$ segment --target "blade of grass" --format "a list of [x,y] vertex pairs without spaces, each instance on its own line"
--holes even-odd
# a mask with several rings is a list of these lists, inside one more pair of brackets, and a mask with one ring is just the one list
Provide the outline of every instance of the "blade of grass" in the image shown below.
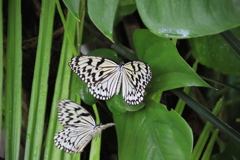
[[215,129],[208,144],[206,149],[201,159],[201,160],[205,160],[210,159],[211,154],[213,149],[213,147],[218,136],[219,129]]
[[[71,76],[71,71],[69,67],[68,68],[68,63],[70,60],[72,56],[72,54],[76,55],[78,54],[74,45],[74,38],[72,38],[76,35],[75,31],[76,32],[77,21],[73,15],[69,12],[68,13],[67,17],[67,21],[65,20],[59,1],[56,0],[56,5],[62,21],[65,30],[64,39],[62,47],[61,55],[58,73],[55,88],[54,96],[53,101],[50,118],[48,131],[47,135],[46,146],[44,155],[44,159],[48,159],[50,160],[54,158],[55,159],[74,159],[79,160],[80,158],[80,154],[71,155],[64,152],[55,147],[53,138],[56,133],[63,128],[58,121],[57,116],[57,102],[59,99],[66,98],[70,97],[69,92],[70,87],[72,83],[70,80],[72,81]],[[78,29],[80,33],[82,33],[83,28],[83,24],[81,24],[79,29]],[[85,17],[80,15],[81,21],[82,23]],[[81,1],[81,5],[85,5],[85,1]],[[85,12],[85,7],[82,8],[84,8],[84,11],[83,15]],[[79,34],[78,35],[82,37],[82,34]],[[78,40],[78,44],[80,43]]]
[[65,158],[62,151],[55,147],[53,138],[56,133],[63,128],[58,121],[57,110],[57,102],[59,99],[68,98],[69,96],[69,92],[71,72],[70,68],[68,67],[68,63],[72,56],[73,55],[69,53],[75,52],[71,50],[72,48],[70,44],[70,43],[74,41],[75,40],[71,40],[71,42],[69,42],[68,37],[74,37],[76,30],[77,21],[76,20],[73,15],[69,12],[68,13],[66,22],[62,22],[67,24],[64,25],[68,27],[64,29],[66,34],[67,31],[69,35],[65,34],[64,34],[63,44],[62,47],[60,61],[58,69],[57,77],[55,87],[52,105],[50,118],[48,128],[46,140],[46,143],[44,155],[44,159],[47,160],[57,159],[59,160]]
[[[74,43],[74,40],[70,34],[69,32],[68,34],[68,30],[65,30],[65,32],[66,35],[68,39],[71,51],[72,51],[73,55],[77,56],[78,55],[78,51],[77,53]],[[63,12],[61,8],[60,2],[57,0],[55,0],[58,12],[60,16],[62,23],[64,27],[64,29],[68,28],[67,27],[67,24],[65,19],[64,16]]]
[[[213,126],[210,122],[207,122],[196,144],[192,153],[192,160],[198,160],[200,157],[203,151],[203,149],[205,145],[211,131]],[[222,100],[223,102],[222,97],[217,103],[214,108],[212,112],[215,115],[217,115],[222,105]]]
[[219,130],[225,134],[231,139],[239,145],[240,145],[240,134],[228,125],[227,124],[223,122],[215,116],[207,109],[203,106],[194,100],[185,93],[179,89],[175,89],[170,91],[172,91],[172,92],[188,104],[189,106],[190,107],[200,115],[205,118],[205,119],[211,123],[216,127],[220,129]]
[[[3,26],[2,28],[3,21],[3,17],[2,10],[0,10],[0,117],[2,117],[2,111],[3,100],[2,96],[3,90]],[[2,118],[0,120],[0,128],[2,129]],[[0,1],[0,8],[2,8],[2,3],[4,2]],[[1,132],[2,130],[0,132],[0,138],[1,136]],[[1,139],[0,140],[0,145],[1,143]],[[1,145],[0,147],[1,149]]]
[[[92,140],[91,144],[90,155],[89,160],[100,160],[100,156],[101,142],[101,134],[94,140]],[[96,119],[96,124],[99,124],[100,122],[100,120],[96,104],[92,105]]]
[[18,160],[19,158],[20,143],[21,123],[21,104],[22,104],[21,100],[22,78],[21,80],[22,72],[22,51],[21,47],[22,39],[21,30],[22,32],[21,19],[21,0],[8,0],[8,24],[7,43],[6,66],[6,103],[5,109],[6,121],[5,125],[6,129],[6,144],[5,149],[6,151],[5,158],[9,160]]
[[30,104],[29,116],[28,123],[27,136],[25,154],[25,160],[33,159],[36,160],[40,159],[42,142],[44,130],[45,114],[47,96],[48,88],[48,80],[51,50],[52,38],[53,28],[53,24],[55,8],[55,1],[43,0],[42,3],[42,7],[40,19],[40,24],[37,50],[33,81],[32,88]]

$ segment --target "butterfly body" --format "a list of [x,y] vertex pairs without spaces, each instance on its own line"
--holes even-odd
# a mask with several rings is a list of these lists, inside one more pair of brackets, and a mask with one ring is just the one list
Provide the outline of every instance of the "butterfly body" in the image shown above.
[[64,149],[66,153],[77,153],[82,152],[85,147],[92,139],[94,137],[101,133],[101,131],[105,129],[114,125],[114,123],[109,123],[104,125],[100,124],[96,125],[95,121],[89,112],[79,105],[71,100],[63,99],[58,102],[58,118],[61,124],[66,128],[56,133],[54,137],[55,145],[57,147],[60,149]]
[[77,56],[72,58],[72,59],[69,63],[70,68],[85,82],[88,84],[88,87],[91,94],[98,99],[103,100],[107,100],[111,98],[114,94],[118,94],[120,92],[120,88],[122,85],[122,93],[124,100],[128,103],[132,105],[136,105],[140,103],[143,99],[145,89],[147,85],[151,78],[151,69],[146,63],[138,61],[134,61],[126,63],[127,64],[122,63],[119,65],[112,61],[108,59],[100,57],[92,56]]

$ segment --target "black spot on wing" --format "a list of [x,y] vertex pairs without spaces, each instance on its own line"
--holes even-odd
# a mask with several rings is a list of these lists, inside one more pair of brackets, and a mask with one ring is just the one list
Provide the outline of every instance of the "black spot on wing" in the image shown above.
[[[133,66],[133,62],[132,60],[131,65],[133,69],[135,75],[136,73],[136,69],[134,65]],[[133,76],[132,75],[132,77],[133,77]]]
[[97,76],[101,77],[104,73],[104,71],[100,71],[99,75]]
[[102,58],[101,61],[99,61],[96,65],[96,70],[98,70],[98,67],[105,62],[105,58]]
[[85,117],[91,116],[91,114],[89,113],[81,113],[80,116]]
[[89,58],[87,63],[88,65],[92,65],[93,60],[90,58]]

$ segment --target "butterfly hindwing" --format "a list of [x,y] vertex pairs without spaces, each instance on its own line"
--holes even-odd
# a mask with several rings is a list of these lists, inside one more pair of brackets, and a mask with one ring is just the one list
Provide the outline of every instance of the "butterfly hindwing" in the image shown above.
[[122,93],[124,100],[128,103],[132,105],[136,105],[140,103],[143,99],[145,89],[147,85],[151,79],[151,72],[150,68],[146,63],[138,61],[131,61],[133,62],[129,62],[124,65],[122,71]]
[[85,146],[91,141],[92,137],[92,129],[94,128],[78,127],[79,128],[74,127],[70,127],[62,130],[55,134],[54,138],[55,144],[58,148],[62,150],[63,149],[68,153],[77,153],[82,152]]
[[94,120],[90,113],[81,106],[71,100],[63,99],[58,102],[58,109],[59,107],[58,114],[58,118],[60,122],[63,126],[68,128],[64,129],[55,134],[54,138],[55,144],[59,149],[63,149],[68,153],[77,153],[82,152],[84,148],[92,139],[94,137],[101,133],[101,131],[109,127],[114,125],[114,123],[109,123],[104,125],[98,124],[100,125],[96,125]]
[[117,85],[120,85],[119,81],[120,67],[114,62],[107,59],[101,57],[91,56],[77,56],[72,58],[71,62],[69,64],[70,67],[81,79],[82,80],[87,83],[89,90],[92,95],[98,99],[103,100],[107,100],[112,97],[115,93],[116,91]]

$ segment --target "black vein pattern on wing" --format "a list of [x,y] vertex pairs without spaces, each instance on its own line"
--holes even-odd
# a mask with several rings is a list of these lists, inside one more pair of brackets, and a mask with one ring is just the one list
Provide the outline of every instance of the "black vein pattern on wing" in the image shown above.
[[77,127],[79,128],[74,127],[70,127],[62,130],[57,133],[54,138],[55,142],[55,144],[59,149],[63,149],[68,153],[74,153],[81,152],[84,147],[90,142],[91,138],[92,128],[89,128],[89,130],[85,130],[87,129],[83,127]]
[[98,82],[94,84],[90,84],[89,87],[90,93],[95,97],[102,100],[106,100],[110,98],[117,92],[116,90],[120,84],[119,82],[121,77],[120,74],[121,74],[116,67],[115,71],[110,72],[112,73],[105,74],[105,77],[102,77]]
[[89,112],[79,105],[72,101],[71,100],[63,99],[58,102],[58,109],[59,107],[58,114],[58,118],[62,126],[67,127],[73,126],[75,127],[89,125],[95,126],[95,121]]
[[124,66],[122,76],[123,74],[122,87],[122,93],[125,101],[130,104],[135,105],[140,104],[143,99],[144,94],[146,85],[147,85],[151,78],[151,72],[150,68],[146,63],[138,61],[133,61],[125,64]]
[[114,62],[104,58],[92,56],[76,56],[78,57],[73,57],[69,65],[71,68],[81,79],[82,80],[88,84],[89,90],[92,95],[98,99],[105,100],[111,98],[116,92],[115,88],[116,89],[119,84],[120,78],[120,69],[119,65]]

